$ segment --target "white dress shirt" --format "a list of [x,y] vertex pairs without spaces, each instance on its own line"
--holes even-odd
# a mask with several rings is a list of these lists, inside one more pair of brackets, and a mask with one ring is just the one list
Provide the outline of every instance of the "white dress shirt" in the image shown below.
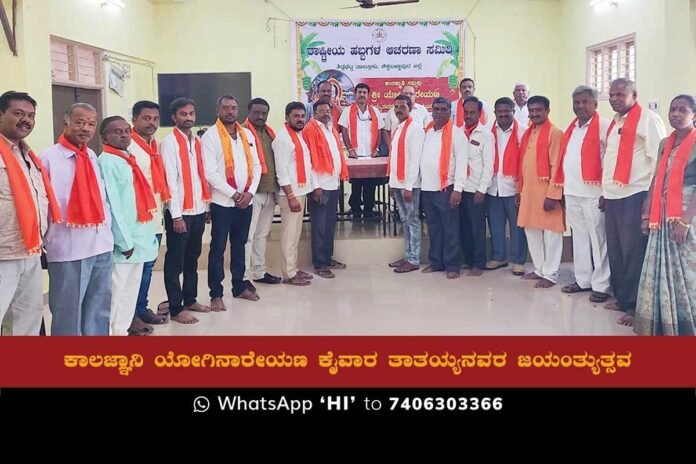
[[528,104],[526,104],[522,107],[519,107],[515,101],[514,108],[514,117],[520,125],[525,125],[526,127],[529,122],[529,115]]
[[[497,133],[497,139],[499,158],[498,173],[493,175],[490,187],[487,192],[489,195],[501,197],[510,197],[518,194],[517,185],[518,179],[515,177],[505,177],[503,174],[503,166],[505,154],[505,150],[512,134],[513,128],[513,123],[509,128],[505,131],[496,125],[494,126]],[[517,143],[519,144],[527,128],[526,124],[518,123],[518,138]],[[495,146],[494,148],[494,163],[495,161]]]
[[[231,143],[234,161],[234,178],[238,189],[233,188],[227,181],[225,169],[225,157],[219,133],[216,126],[212,126],[202,137],[204,157],[204,165],[206,178],[211,188],[211,201],[219,206],[228,207],[237,207],[232,197],[238,192],[242,194],[248,181],[247,171],[248,169],[246,155],[241,136],[237,133],[237,140],[233,139],[226,128],[225,133]],[[254,195],[258,187],[261,174],[261,167],[253,135],[248,129],[243,128],[249,144],[252,163],[252,179],[248,192]]]
[[658,114],[646,108],[642,108],[641,117],[637,126],[629,184],[625,186],[620,186],[614,183],[613,179],[617,161],[620,141],[619,131],[625,123],[627,115],[621,116],[617,114],[614,116],[615,124],[607,139],[607,143],[603,169],[603,194],[606,199],[621,199],[649,189],[655,171],[658,154],[659,143],[666,135],[666,129],[663,122]]
[[[369,157],[373,154],[372,145],[372,132],[371,134],[372,123],[371,116],[368,105],[363,113],[358,107],[357,111],[357,148],[356,152],[359,157]],[[338,125],[347,128],[349,137],[351,133],[350,122],[350,114],[351,106],[344,109],[338,122]],[[379,130],[384,128],[384,123],[382,115],[377,109],[373,107],[375,113],[378,120],[377,146],[379,147]],[[356,141],[351,140],[351,144],[355,147]]]
[[403,182],[397,178],[398,154],[398,143],[406,120],[397,126],[393,134],[390,148],[389,167],[389,173],[390,177],[389,184],[391,188],[405,189],[409,191],[420,187],[420,160],[422,153],[425,134],[423,128],[414,123],[410,124],[405,136],[405,178]]
[[[189,215],[196,215],[204,213],[209,209],[208,203],[203,201],[202,196],[202,187],[198,169],[198,165],[195,148],[195,140],[197,137],[194,133],[190,139],[182,132],[178,128],[174,128],[172,132],[163,139],[161,143],[160,148],[166,173],[167,181],[171,196],[171,200],[168,206],[172,219],[182,218],[182,214]],[[183,212],[184,194],[184,182],[181,162],[179,154],[179,146],[173,131],[179,131],[187,141],[192,185],[193,207],[192,211]],[[203,159],[206,153],[202,153]],[[201,142],[201,148],[203,152],[202,142]]]
[[314,188],[320,188],[323,190],[337,190],[339,186],[339,180],[341,169],[341,157],[343,156],[342,151],[336,143],[336,140],[331,129],[331,121],[326,125],[319,121],[317,122],[328,144],[331,153],[333,164],[333,171],[331,174],[315,172],[317,184]]
[[290,185],[295,196],[305,195],[313,191],[317,183],[316,176],[312,168],[310,153],[308,148],[302,136],[302,132],[296,132],[303,150],[303,154],[306,183],[304,186],[299,186],[297,182],[297,162],[295,150],[295,146],[287,130],[294,130],[284,127],[276,132],[276,137],[272,144],[274,155],[277,179],[280,187],[279,195],[286,196],[285,192],[282,187]]
[[[585,183],[582,177],[581,151],[583,142],[588,132],[591,120],[581,127],[578,122],[575,123],[575,128],[568,142],[563,162],[564,176],[564,194],[569,195],[587,198],[599,198],[602,194],[602,185],[592,185]],[[603,161],[606,150],[606,135],[610,121],[600,117],[599,127],[600,143],[600,156]]]
[[[426,107],[418,103],[415,103],[412,110],[410,111],[410,115],[413,119],[414,123],[421,125],[424,129],[432,119],[431,115],[426,108]],[[399,125],[399,121],[395,114],[393,106],[387,113],[385,120],[384,129],[390,132]]]
[[[421,182],[421,191],[441,191],[440,174],[440,159],[443,131],[442,129],[436,130],[432,128],[425,133],[424,142],[420,164]],[[454,190],[461,193],[464,188],[467,178],[468,155],[469,147],[464,132],[454,127],[452,133],[452,147],[449,166],[447,186],[454,184]]]
[[[464,191],[471,193],[479,192],[485,194],[490,186],[492,181],[493,176],[494,158],[495,154],[494,139],[490,129],[479,123],[469,137],[469,157],[468,157],[470,172],[465,185]],[[460,130],[464,132],[463,126]]]

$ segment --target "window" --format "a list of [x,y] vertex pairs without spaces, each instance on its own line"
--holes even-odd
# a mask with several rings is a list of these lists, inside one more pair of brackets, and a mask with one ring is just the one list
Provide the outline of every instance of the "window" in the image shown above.
[[588,85],[597,88],[601,99],[608,99],[609,86],[611,81],[618,78],[628,78],[634,81],[636,80],[636,57],[635,34],[624,37],[592,46],[587,48],[587,77]]
[[103,81],[102,64],[102,52],[98,49],[57,38],[51,37],[51,71],[53,83],[66,85],[78,85],[81,87],[101,88]]

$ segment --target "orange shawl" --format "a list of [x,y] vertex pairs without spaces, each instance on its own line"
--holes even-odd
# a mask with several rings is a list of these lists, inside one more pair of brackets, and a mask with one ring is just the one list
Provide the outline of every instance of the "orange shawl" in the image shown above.
[[[637,126],[642,113],[642,107],[637,103],[627,112],[626,120],[619,132],[620,141],[619,146],[617,160],[613,178],[614,183],[620,186],[627,186],[629,182],[631,172]],[[616,123],[616,119],[613,119],[607,131],[607,140]]]
[[[223,151],[225,166],[225,174],[227,183],[236,190],[238,190],[235,174],[234,154],[232,145],[231,136],[222,121],[218,118],[216,122],[216,126]],[[243,192],[247,192],[253,180],[253,169],[251,153],[251,149],[244,129],[239,122],[235,122],[238,137],[241,139],[245,154],[247,169],[247,180]]]
[[150,156],[150,165],[152,181],[152,186],[154,193],[159,193],[161,201],[164,203],[168,202],[171,198],[171,194],[167,184],[163,162],[161,157],[159,154],[156,140],[153,138],[149,144],[133,130],[131,136],[133,141],[144,151]]
[[[439,170],[440,186],[441,190],[445,190],[448,185],[448,177],[450,165],[450,161],[452,152],[452,139],[453,123],[451,119],[442,127],[442,138],[439,162]],[[426,127],[425,132],[427,132],[434,127],[434,122],[431,121]]]
[[[505,177],[516,178],[519,173],[519,168],[520,146],[518,140],[518,134],[519,126],[517,120],[513,119],[513,123],[511,135],[505,148],[503,156],[503,176]],[[494,175],[497,175],[499,171],[499,155],[497,130],[497,123],[493,124],[492,132],[494,137],[495,143]]]
[[406,134],[408,129],[410,125],[413,121],[412,117],[409,116],[407,120],[405,121],[399,137],[397,148],[397,179],[400,183],[405,181],[405,167],[406,151],[405,147],[406,139]]
[[[600,135],[599,127],[600,117],[596,111],[589,124],[588,130],[584,138],[581,149],[581,167],[583,180],[586,184],[593,185],[600,185],[602,180],[602,164],[600,146]],[[566,149],[577,123],[577,118],[575,118],[568,127],[564,134],[554,185],[563,187],[564,183],[564,171],[563,166]]]
[[[545,123],[540,126],[540,132],[537,141],[536,149],[537,167],[537,175],[539,180],[546,181],[550,180],[550,163],[549,142],[551,123],[548,119]],[[521,153],[519,167],[520,173],[518,178],[522,179],[521,170],[529,139],[533,130],[533,129],[538,126],[534,125],[529,127],[523,136],[520,146]]]
[[130,153],[127,157],[123,151],[111,146],[104,144],[103,149],[104,153],[110,154],[119,157],[127,162],[131,168],[133,176],[133,186],[135,193],[135,198],[138,223],[147,223],[153,219],[152,211],[156,211],[157,207],[151,187],[141,169],[137,164],[135,157]]
[[[350,136],[351,144],[353,149],[358,149],[358,119],[357,115],[358,111],[358,106],[356,102],[355,104],[351,105],[349,114]],[[370,153],[373,153],[377,148],[379,141],[379,123],[377,115],[374,109],[371,105],[367,105],[371,119],[371,144]]]
[[72,227],[87,227],[100,225],[105,222],[104,207],[97,175],[88,154],[88,147],[84,144],[81,149],[75,146],[62,134],[59,138],[58,143],[69,150],[75,153],[75,172],[66,214],[66,225]]
[[[39,215],[38,206],[33,202],[30,186],[19,162],[4,138],[0,137],[0,155],[5,165],[14,202],[20,230],[29,255],[36,255],[40,253],[40,235],[38,215]],[[33,151],[29,150],[28,154],[36,168],[41,172],[43,183],[48,199],[52,222],[57,223],[62,222],[62,215],[47,173]]]
[[[177,141],[179,149],[179,155],[182,168],[182,172],[184,192],[183,212],[190,212],[194,210],[193,189],[191,168],[189,160],[189,152],[188,143],[184,134],[179,129],[175,128],[173,132]],[[195,149],[198,173],[200,179],[202,190],[202,201],[209,202],[211,197],[203,166],[202,149],[200,141],[198,137],[194,136]]]
[[[683,214],[683,207],[682,203],[684,176],[685,171],[691,152],[696,141],[696,128],[692,128],[677,150],[671,162],[666,194],[666,213],[668,222],[676,222],[680,220]],[[659,229],[664,214],[662,197],[669,158],[675,143],[676,135],[676,130],[667,139],[664,145],[662,156],[658,165],[653,188],[649,221],[649,227],[653,229]]]
[[304,152],[300,139],[296,131],[287,123],[285,125],[286,129],[289,134],[294,145],[296,162],[297,178],[298,187],[302,187],[306,185],[307,180],[305,167]]
[[[262,170],[262,174],[267,174],[266,155],[264,151],[263,145],[256,129],[247,117],[244,124],[252,133],[254,137],[256,145],[258,155]],[[270,136],[273,141],[276,136],[274,131],[269,125],[265,125],[265,128]]]
[[[328,143],[319,123],[316,119],[311,119],[305,126],[302,132],[302,135],[310,151],[313,169],[317,172],[332,175],[334,171],[333,157]],[[344,180],[348,180],[348,174],[346,162],[341,150],[341,145],[337,130],[332,126],[331,130],[336,142],[341,162],[340,179]]]

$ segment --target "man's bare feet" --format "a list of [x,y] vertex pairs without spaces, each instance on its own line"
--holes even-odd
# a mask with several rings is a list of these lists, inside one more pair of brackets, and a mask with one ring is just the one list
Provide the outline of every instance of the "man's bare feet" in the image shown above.
[[188,306],[184,306],[183,310],[187,310],[196,312],[207,313],[211,311],[210,307],[201,304],[197,302],[193,304]]
[[624,326],[627,326],[632,327],[634,322],[634,316],[627,314],[625,314],[617,320],[617,324]]
[[525,274],[520,278],[523,280],[538,280],[543,278],[541,277],[534,272],[530,272],[530,273]]
[[534,288],[549,288],[555,285],[555,283],[547,279],[543,278],[541,278],[534,286]]
[[236,296],[235,298],[245,299],[251,301],[258,301],[260,298],[254,291],[249,288],[246,288],[241,294]]
[[457,279],[460,278],[460,273],[455,271],[451,271],[446,273],[446,278],[449,280]]
[[171,316],[171,320],[184,324],[193,324],[199,322],[199,320],[188,311],[184,310],[177,315],[175,316]]
[[622,311],[621,307],[619,306],[618,302],[613,302],[605,305],[604,304],[604,309],[606,309],[616,311]]
[[478,277],[482,276],[483,272],[483,270],[479,268],[475,267],[468,271],[467,276],[474,277]]
[[210,309],[211,311],[216,312],[226,311],[226,307],[223,301],[223,297],[216,297],[211,300]]
[[442,272],[442,270],[433,268],[433,267],[429,265],[427,266],[421,270],[422,273],[427,274],[435,272]]

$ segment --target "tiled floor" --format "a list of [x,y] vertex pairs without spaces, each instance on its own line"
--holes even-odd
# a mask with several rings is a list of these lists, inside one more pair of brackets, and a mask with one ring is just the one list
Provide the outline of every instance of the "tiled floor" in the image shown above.
[[[370,265],[354,265],[343,271],[336,271],[337,278],[325,281],[316,275],[311,286],[302,288],[285,285],[257,285],[261,300],[257,302],[234,299],[229,295],[229,282],[225,283],[227,295],[224,300],[229,310],[222,313],[197,314],[201,322],[193,325],[184,325],[173,322],[155,328],[155,335],[632,335],[631,329],[617,325],[615,321],[621,314],[588,302],[588,292],[569,296],[560,292],[560,285],[550,289],[532,289],[532,282],[520,280],[505,269],[490,272],[479,278],[462,276],[459,280],[447,281],[442,273],[426,275],[416,272],[398,276],[382,263]],[[152,281],[151,296],[152,306],[165,299],[162,274],[156,271]],[[206,272],[199,272],[199,296],[202,303],[209,303]],[[568,283],[571,277],[570,264],[563,264],[562,283]]]

